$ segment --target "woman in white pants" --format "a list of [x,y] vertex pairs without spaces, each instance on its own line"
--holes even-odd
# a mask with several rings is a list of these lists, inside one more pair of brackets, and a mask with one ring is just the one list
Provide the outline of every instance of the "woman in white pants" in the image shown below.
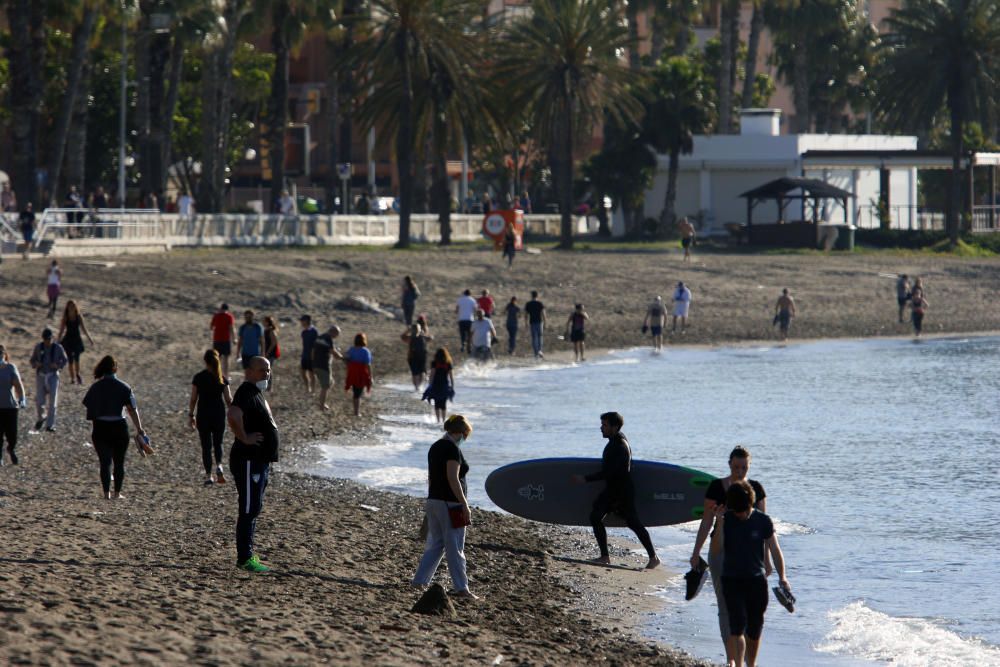
[[426,504],[427,536],[425,550],[411,584],[416,587],[423,587],[430,584],[443,556],[447,558],[448,568],[457,596],[478,599],[469,589],[464,551],[466,527],[471,523],[471,513],[467,497],[466,473],[470,470],[459,447],[471,437],[472,427],[466,418],[460,415],[453,415],[444,422],[445,436],[433,444],[428,453],[429,490]]

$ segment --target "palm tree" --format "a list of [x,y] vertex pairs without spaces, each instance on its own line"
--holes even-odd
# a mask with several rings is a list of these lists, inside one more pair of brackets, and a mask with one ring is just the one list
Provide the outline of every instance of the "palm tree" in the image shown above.
[[956,246],[959,235],[959,208],[961,204],[961,167],[964,127],[977,113],[997,103],[1000,83],[1000,3],[996,0],[909,0],[900,8],[893,11],[886,22],[890,30],[883,38],[886,51],[877,100],[878,107],[890,126],[903,129],[928,128],[945,106],[949,114],[952,163],[947,225],[950,243]]
[[37,0],[7,0],[7,23],[9,27],[9,39],[6,50],[10,73],[10,86],[9,102],[11,117],[12,153],[11,157],[13,186],[19,197],[19,202],[33,202],[36,206],[40,204],[36,176],[36,170],[40,161],[39,134],[42,122],[42,107],[44,92],[44,76],[46,60],[47,20],[48,3]]
[[400,221],[398,247],[407,247],[414,200],[414,156],[423,152],[421,130],[431,134],[435,168],[435,196],[442,227],[442,243],[450,242],[450,203],[446,168],[448,148],[455,146],[484,122],[494,125],[479,65],[483,51],[480,38],[470,29],[473,18],[482,8],[472,0],[375,0],[373,36],[361,49],[360,61],[368,65],[372,73],[372,92],[359,110],[359,118],[367,129],[377,123],[383,128],[382,135],[394,136],[399,185]]
[[642,107],[633,86],[641,80],[640,75],[629,70],[622,57],[632,45],[627,32],[606,2],[595,0],[541,0],[533,5],[533,15],[513,24],[505,41],[498,50],[501,54],[495,68],[496,86],[505,88],[508,108],[524,110],[540,144],[547,149],[561,211],[561,248],[571,248],[573,243],[572,221],[574,156],[576,144],[607,118],[620,122],[640,118]]
[[668,180],[664,204],[659,220],[659,234],[664,235],[675,224],[676,185],[680,154],[690,154],[693,150],[693,134],[706,132],[713,118],[714,110],[711,100],[711,84],[695,60],[681,57],[672,57],[652,72],[652,101],[649,105],[646,116],[645,135],[650,144],[658,151],[669,155]]
[[744,80],[741,97],[741,108],[749,108],[753,107],[753,98],[756,85],[757,65],[761,33],[764,26],[764,19],[765,11],[764,4],[765,0],[752,0],[752,16],[750,26],[744,70]]
[[720,74],[718,82],[718,97],[719,103],[718,126],[718,134],[728,134],[732,132],[733,111],[732,106],[735,90],[736,68],[736,56],[739,45],[739,17],[741,4],[740,0],[722,0],[720,12]]

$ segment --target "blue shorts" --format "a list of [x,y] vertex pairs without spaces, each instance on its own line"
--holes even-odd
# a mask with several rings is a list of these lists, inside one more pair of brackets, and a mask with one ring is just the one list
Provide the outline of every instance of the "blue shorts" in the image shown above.
[[651,329],[651,335],[655,337],[658,336],[662,335],[662,327],[660,326],[652,326]]

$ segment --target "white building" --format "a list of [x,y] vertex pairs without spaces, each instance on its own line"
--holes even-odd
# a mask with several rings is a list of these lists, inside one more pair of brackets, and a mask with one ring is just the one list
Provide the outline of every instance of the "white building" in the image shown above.
[[[878,206],[883,178],[888,180],[887,199],[893,227],[906,228],[917,227],[917,168],[950,168],[950,161],[939,155],[917,151],[917,137],[908,136],[803,134],[799,135],[779,135],[780,109],[746,109],[741,112],[741,133],[737,135],[695,135],[693,153],[680,156],[675,212],[698,221],[699,235],[726,235],[726,223],[746,224],[748,203],[739,195],[780,177],[803,177],[822,180],[854,194],[846,219],[853,224],[867,226]],[[664,206],[668,173],[668,155],[659,155],[657,175],[645,199],[644,216],[658,218]],[[823,212],[823,220],[840,223],[845,219],[842,204],[830,201]],[[761,206],[755,214],[754,222],[776,222],[773,207]],[[808,218],[799,204],[787,209],[788,222]],[[616,233],[622,233],[620,219],[616,219]]]

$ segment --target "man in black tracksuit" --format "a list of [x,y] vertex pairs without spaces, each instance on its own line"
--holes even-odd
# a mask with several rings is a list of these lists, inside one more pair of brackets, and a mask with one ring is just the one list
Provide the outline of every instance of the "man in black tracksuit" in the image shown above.
[[660,564],[648,532],[638,517],[634,501],[634,488],[631,476],[631,451],[627,440],[621,432],[623,418],[617,411],[601,414],[601,434],[609,440],[602,454],[602,470],[585,476],[575,475],[573,480],[579,483],[605,480],[606,488],[595,498],[590,518],[601,555],[595,562],[610,564],[604,518],[611,511],[623,518],[630,529],[636,534],[647,551],[649,558],[646,568],[653,569]]
[[270,463],[278,460],[278,431],[269,407],[262,392],[266,390],[270,369],[270,362],[262,356],[255,356],[248,359],[245,371],[245,379],[236,392],[228,412],[228,423],[235,437],[230,456],[230,467],[238,491],[239,509],[236,533],[238,559],[237,566],[250,572],[266,572],[270,569],[262,564],[254,551],[255,524],[262,507],[264,494],[268,481]]

